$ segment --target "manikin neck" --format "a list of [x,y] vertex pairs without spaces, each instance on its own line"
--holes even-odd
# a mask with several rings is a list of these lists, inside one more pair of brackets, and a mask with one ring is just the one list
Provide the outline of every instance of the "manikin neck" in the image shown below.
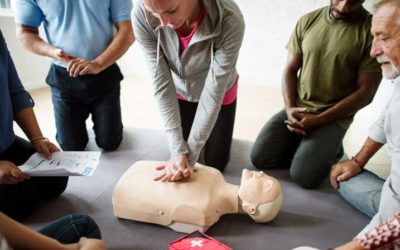
[[243,202],[241,198],[240,199],[239,195],[237,196],[238,202],[238,213],[243,214],[247,214],[247,212],[243,210]]
[[221,211],[221,215],[226,214],[238,213],[239,206],[238,197],[239,186],[227,183],[225,183],[220,191],[222,192],[220,194],[222,198],[221,201],[224,202],[224,206],[222,206],[225,210],[226,211]]

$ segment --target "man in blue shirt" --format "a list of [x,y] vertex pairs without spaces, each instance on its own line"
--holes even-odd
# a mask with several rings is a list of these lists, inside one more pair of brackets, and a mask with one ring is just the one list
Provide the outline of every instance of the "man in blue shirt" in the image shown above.
[[[64,191],[67,185],[68,177],[41,177],[29,178],[29,176],[19,170],[17,166],[22,164],[35,152],[43,153],[47,158],[51,158],[51,154],[59,149],[44,137],[38,125],[33,109],[34,103],[30,96],[25,90],[21,83],[1,32],[0,30],[0,108],[1,112],[0,121],[0,210],[12,217],[17,218],[21,218],[30,213],[36,205],[40,199],[56,197]],[[31,142],[29,142],[15,135],[13,129],[13,121],[16,121]]]
[[[134,38],[130,16],[132,5],[132,0],[58,0],[16,0],[14,4],[15,12],[15,21],[19,25],[17,29],[18,37],[24,47],[34,53],[52,58],[52,65],[46,79],[51,88],[57,131],[57,141],[63,150],[84,150],[88,141],[88,136],[86,128],[86,120],[91,113],[97,145],[105,150],[114,150],[119,146],[122,140],[122,124],[120,102],[120,81],[124,78],[115,62],[124,54],[133,42]],[[38,28],[43,21],[47,42],[39,36]]]

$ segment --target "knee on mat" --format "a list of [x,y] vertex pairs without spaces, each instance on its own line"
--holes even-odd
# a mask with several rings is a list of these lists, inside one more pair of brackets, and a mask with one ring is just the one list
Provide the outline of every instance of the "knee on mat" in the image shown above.
[[265,158],[262,153],[255,152],[253,149],[251,152],[250,159],[252,163],[252,165],[256,168],[260,170],[263,170],[268,168],[268,163],[265,159]]
[[112,151],[117,149],[120,145],[122,141],[122,136],[118,137],[110,138],[97,138],[96,136],[96,142],[98,146],[99,147],[106,151]]
[[258,169],[262,169],[262,161],[260,156],[261,154],[253,147],[250,154],[250,159],[252,163],[252,165]]
[[97,224],[90,216],[86,214],[78,213],[79,214],[75,214],[71,215],[71,220],[78,225],[82,227],[83,227],[80,233],[82,238],[83,237],[98,239],[101,239],[101,233],[99,228]]
[[60,146],[63,151],[83,151],[85,148],[88,142],[88,140],[84,140],[77,142],[71,142],[59,140],[57,139],[58,142]]
[[45,193],[40,194],[43,199],[51,199],[60,196],[66,189],[68,182],[69,177],[51,177],[54,178],[54,182],[49,185],[49,187],[46,191]]
[[306,172],[298,173],[291,171],[290,170],[290,175],[292,180],[297,184],[303,188],[309,189],[317,187],[323,180],[324,179],[320,179],[316,178],[312,175]]

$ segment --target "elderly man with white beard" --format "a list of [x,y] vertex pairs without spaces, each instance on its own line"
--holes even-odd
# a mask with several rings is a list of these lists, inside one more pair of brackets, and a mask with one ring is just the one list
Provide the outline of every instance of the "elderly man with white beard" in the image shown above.
[[[366,226],[356,239],[365,233],[371,231],[381,223],[390,219],[400,210],[400,85],[400,0],[380,0],[375,3],[375,13],[373,17],[371,31],[374,37],[371,52],[371,56],[376,57],[382,68],[384,78],[394,80],[395,88],[391,99],[376,122],[372,126],[369,131],[369,136],[359,152],[350,160],[340,162],[333,166],[331,171],[330,178],[332,185],[337,188],[342,197],[358,209],[372,218],[371,222]],[[386,145],[386,150],[391,160],[391,171],[389,177],[384,181],[374,174],[367,170],[363,169],[368,161],[383,145]]]

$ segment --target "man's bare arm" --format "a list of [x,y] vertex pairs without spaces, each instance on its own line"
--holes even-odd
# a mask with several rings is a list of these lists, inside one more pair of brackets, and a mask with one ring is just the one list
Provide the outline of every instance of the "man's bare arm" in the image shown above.
[[80,58],[72,59],[67,65],[67,69],[71,76],[76,77],[79,75],[96,74],[102,71],[114,63],[124,54],[135,40],[131,22],[130,20],[128,21],[119,22],[114,24],[117,30],[117,31],[112,41],[108,47],[95,59],[91,61],[85,60]]
[[24,25],[18,25],[17,28],[17,37],[22,44],[24,48],[36,54],[43,56],[49,57],[59,61],[66,65],[69,61],[68,57],[63,55],[62,50],[54,47],[42,39],[39,35],[39,31],[37,27],[33,27]]
[[364,107],[370,103],[373,99],[377,90],[382,79],[381,73],[360,73],[357,77],[357,87],[355,91],[351,94],[345,98],[340,101],[335,105],[319,115],[324,124],[345,118],[350,116],[356,113],[360,109]]

